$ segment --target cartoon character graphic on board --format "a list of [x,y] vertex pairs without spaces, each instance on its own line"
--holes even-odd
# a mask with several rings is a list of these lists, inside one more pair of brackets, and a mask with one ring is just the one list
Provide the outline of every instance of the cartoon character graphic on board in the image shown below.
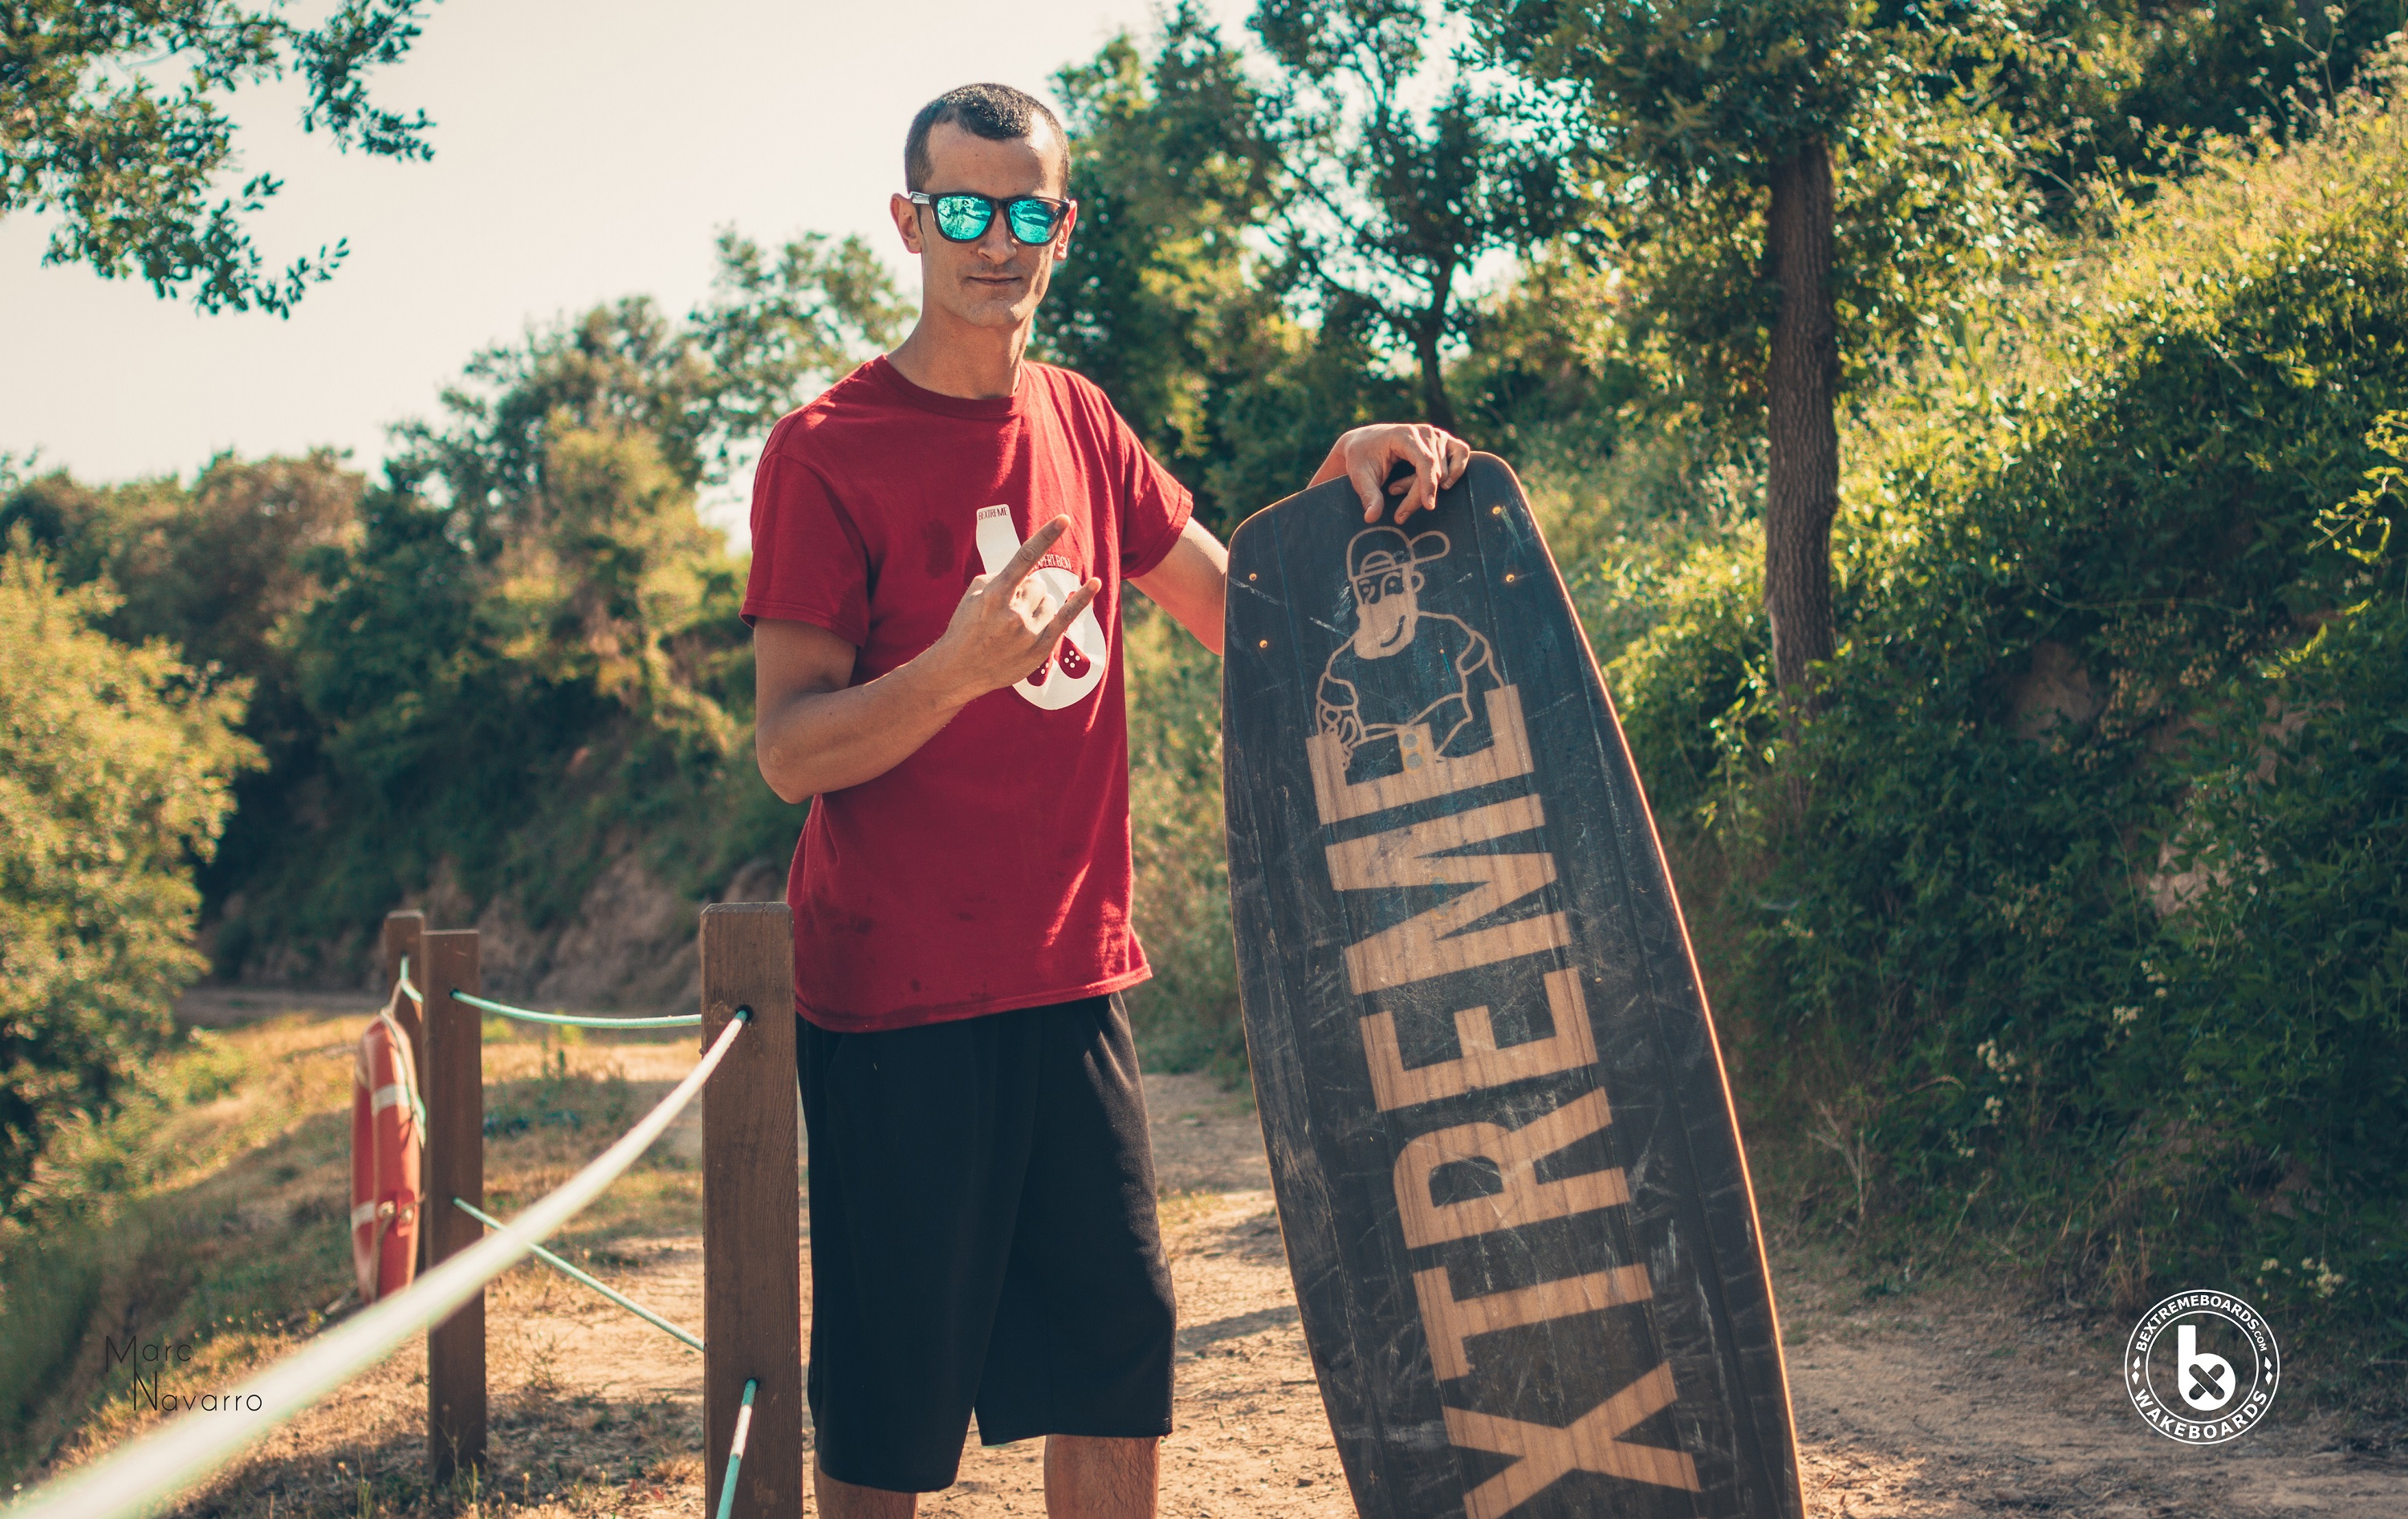
[[[1320,733],[1336,740],[1344,756],[1346,781],[1359,783],[1401,772],[1420,759],[1457,760],[1488,749],[1494,740],[1486,695],[1502,684],[1487,638],[1457,618],[1420,607],[1426,578],[1418,566],[1444,557],[1452,545],[1444,533],[1431,531],[1410,537],[1398,527],[1382,525],[1359,532],[1349,543],[1346,567],[1357,622],[1354,634],[1327,660],[1316,695]],[[1420,755],[1421,729],[1426,729],[1431,754]]]
[[[1011,689],[1039,709],[1052,710],[1068,707],[1084,697],[1100,683],[1109,662],[1109,647],[1092,604],[1073,623],[1054,654]],[[985,574],[997,574],[1023,544],[1007,505],[996,505],[978,509],[975,540]],[[1043,563],[1030,574],[1027,582],[1058,608],[1079,590],[1084,579],[1065,565]]]

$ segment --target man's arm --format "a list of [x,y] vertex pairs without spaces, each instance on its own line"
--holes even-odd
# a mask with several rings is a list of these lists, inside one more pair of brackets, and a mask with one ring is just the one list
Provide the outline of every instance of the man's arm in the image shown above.
[[835,634],[809,623],[762,619],[753,629],[756,673],[756,758],[765,780],[782,799],[792,803],[870,781],[902,762],[945,726],[968,701],[1024,679],[1043,661],[1101,587],[1093,578],[1058,609],[1025,581],[1040,557],[1069,523],[1059,516],[1038,530],[998,574],[974,578],[940,638],[907,664],[858,687],[849,686],[858,651]]
[[[1395,518],[1401,523],[1412,510],[1434,509],[1439,491],[1456,482],[1469,462],[1469,445],[1440,429],[1426,424],[1377,424],[1351,430],[1340,437],[1307,489],[1344,476],[1353,480],[1368,522],[1376,522],[1391,492],[1403,492]],[[1191,518],[1170,552],[1153,570],[1132,581],[1217,655],[1223,652],[1227,555],[1220,540]],[[1412,478],[1385,488],[1387,474],[1400,462],[1413,466]]]
[[1154,569],[1131,581],[1190,632],[1212,653],[1223,652],[1227,556],[1225,546],[1207,529],[1191,518],[1168,555]]

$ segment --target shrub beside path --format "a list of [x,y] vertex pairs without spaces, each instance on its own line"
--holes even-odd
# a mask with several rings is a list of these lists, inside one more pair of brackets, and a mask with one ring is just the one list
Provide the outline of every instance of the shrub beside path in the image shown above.
[[[2408,1463],[2349,1446],[2334,1419],[2304,1411],[2219,1452],[2177,1448],[2140,1426],[2114,1380],[2124,1327],[2071,1310],[2017,1312],[2003,1295],[1942,1284],[1876,1297],[1828,1250],[1792,1245],[1774,1255],[1803,1445],[1810,1513],[1819,1519],[2042,1513],[2161,1519],[2248,1519],[2279,1513],[2390,1519],[2408,1512]],[[445,1515],[667,1519],[700,1512],[700,1358],[582,1289],[531,1263],[498,1280],[488,1305],[494,1473],[482,1492],[430,1497],[422,1486],[424,1351],[417,1341],[256,1448],[223,1479],[177,1510],[182,1516]],[[1310,1373],[1252,1109],[1201,1076],[1147,1077],[1168,1243],[1181,1306],[1177,1424],[1163,1455],[1165,1515],[1344,1517],[1353,1512]],[[499,1047],[489,1055],[489,1111],[532,1112],[538,1121],[488,1145],[498,1212],[524,1205],[615,1131],[609,1110],[643,1111],[692,1058],[683,1042]],[[702,1264],[694,1169],[699,1133],[690,1113],[615,1200],[606,1198],[572,1252],[586,1267],[678,1323],[700,1326]],[[1039,1442],[986,1450],[971,1437],[956,1487],[922,1501],[930,1519],[1022,1519],[1043,1512]],[[542,1123],[545,1114],[596,1107],[583,1125]],[[348,1184],[331,1163],[323,1184]]]

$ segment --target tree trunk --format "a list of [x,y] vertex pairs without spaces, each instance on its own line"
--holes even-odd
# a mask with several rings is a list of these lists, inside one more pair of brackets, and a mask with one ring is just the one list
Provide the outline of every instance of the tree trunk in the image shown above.
[[1811,701],[1809,667],[1835,652],[1835,630],[1830,595],[1829,535],[1837,508],[1838,448],[1834,413],[1839,369],[1831,276],[1835,216],[1832,170],[1828,144],[1814,137],[1774,166],[1767,232],[1767,263],[1781,293],[1767,379],[1769,451],[1766,508],[1766,604],[1771,626],[1776,681],[1784,694]]
[[1419,370],[1426,421],[1459,437],[1463,432],[1443,382],[1440,346],[1444,318],[1444,293],[1451,285],[1451,276],[1440,281],[1440,300],[1414,329],[1414,350]]

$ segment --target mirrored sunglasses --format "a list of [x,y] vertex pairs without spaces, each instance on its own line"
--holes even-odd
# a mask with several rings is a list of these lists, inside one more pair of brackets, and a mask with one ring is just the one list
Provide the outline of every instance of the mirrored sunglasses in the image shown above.
[[999,206],[1011,236],[1021,244],[1034,246],[1050,241],[1064,216],[1076,201],[1022,195],[1003,202],[979,193],[964,192],[941,193],[910,192],[907,196],[913,204],[931,208],[939,234],[952,242],[974,242],[986,233]]

